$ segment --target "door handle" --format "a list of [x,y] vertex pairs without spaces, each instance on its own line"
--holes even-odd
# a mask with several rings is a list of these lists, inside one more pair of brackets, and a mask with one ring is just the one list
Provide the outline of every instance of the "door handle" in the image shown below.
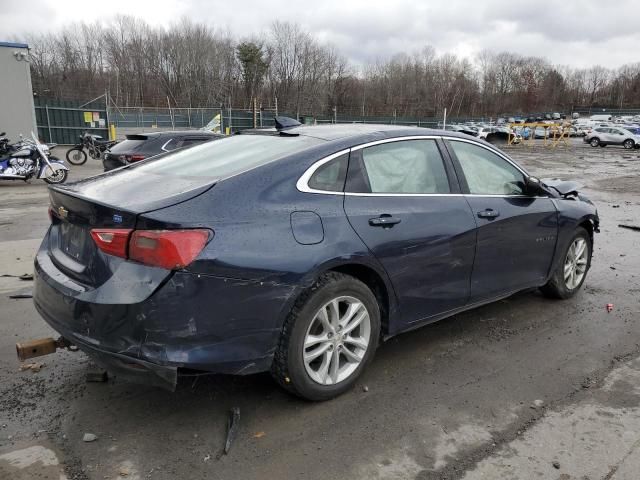
[[492,219],[496,218],[501,214],[497,211],[489,208],[483,211],[477,212],[478,217],[483,218]]
[[397,224],[401,222],[401,218],[395,218],[388,214],[383,214],[378,217],[369,219],[369,225],[372,226],[387,228],[390,228]]

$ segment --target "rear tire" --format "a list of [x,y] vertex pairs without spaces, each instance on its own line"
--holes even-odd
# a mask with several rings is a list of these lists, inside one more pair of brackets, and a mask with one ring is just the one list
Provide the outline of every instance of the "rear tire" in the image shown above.
[[592,249],[592,242],[589,233],[582,227],[578,227],[575,231],[573,236],[567,248],[564,253],[563,259],[556,268],[547,284],[539,288],[545,296],[558,299],[567,299],[573,296],[580,289],[584,282],[591,265]]
[[335,272],[330,272],[323,275],[307,290],[300,297],[285,320],[279,342],[274,357],[271,372],[276,381],[286,390],[307,400],[318,401],[328,400],[350,390],[373,357],[380,338],[380,310],[376,297],[364,283],[351,276]]
[[68,150],[66,154],[66,158],[68,162],[74,165],[80,165],[84,164],[87,160],[87,155],[82,148],[73,148]]

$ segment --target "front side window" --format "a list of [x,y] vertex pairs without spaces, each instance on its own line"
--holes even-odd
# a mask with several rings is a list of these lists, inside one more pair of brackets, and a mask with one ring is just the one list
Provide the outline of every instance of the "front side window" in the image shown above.
[[363,180],[369,193],[411,194],[446,194],[451,192],[444,164],[435,140],[407,140],[381,144],[362,149],[361,163]]
[[501,157],[487,149],[470,143],[457,141],[449,141],[461,167],[471,194],[490,195],[524,195],[524,174],[510,163]]

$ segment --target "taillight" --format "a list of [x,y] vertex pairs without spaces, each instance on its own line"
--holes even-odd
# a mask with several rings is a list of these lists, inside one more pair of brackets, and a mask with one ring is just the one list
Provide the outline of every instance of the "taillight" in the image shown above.
[[129,247],[129,258],[144,264],[169,269],[177,269],[186,267],[198,256],[204,247],[209,237],[209,230],[193,229],[191,230],[138,230],[133,232]]
[[91,235],[99,248],[105,253],[123,258],[127,258],[127,249],[130,233],[134,230],[130,229],[91,229]]
[[145,159],[145,155],[137,154],[133,155],[132,154],[129,158],[129,161],[133,162],[140,161]]
[[143,230],[121,229],[91,229],[91,235],[99,248],[105,253],[132,260],[148,265],[169,269],[178,269],[183,268],[193,262],[203,249],[209,237],[210,231],[205,229],[173,230]]

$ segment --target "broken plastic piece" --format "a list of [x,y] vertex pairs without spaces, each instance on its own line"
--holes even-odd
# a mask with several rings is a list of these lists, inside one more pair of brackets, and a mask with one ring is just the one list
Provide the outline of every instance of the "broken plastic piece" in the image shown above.
[[232,443],[236,436],[239,426],[240,414],[240,410],[238,407],[234,407],[230,412],[230,415],[228,421],[228,428],[227,437],[224,450],[224,454],[228,454]]
[[606,303],[606,309],[609,314],[613,309],[614,305],[612,303],[608,303],[607,305]]
[[640,231],[640,226],[632,225],[628,225],[620,224],[618,226],[621,228],[623,228],[632,230],[636,231]]

